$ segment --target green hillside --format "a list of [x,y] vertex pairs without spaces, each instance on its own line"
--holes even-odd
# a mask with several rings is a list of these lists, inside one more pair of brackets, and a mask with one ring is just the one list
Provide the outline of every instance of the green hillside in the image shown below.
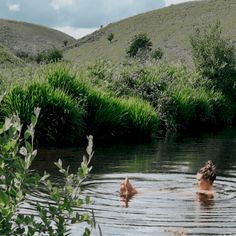
[[11,65],[19,65],[23,63],[21,60],[14,55],[1,45],[0,46],[0,69],[2,66]]
[[[164,60],[175,63],[182,63],[192,65],[191,51],[190,49],[189,36],[193,31],[194,27],[199,27],[220,20],[223,31],[223,35],[231,39],[235,45],[236,43],[236,31],[235,27],[236,23],[236,0],[206,0],[202,1],[190,2],[172,6],[142,14],[111,24],[77,41],[77,46],[66,51],[65,50],[64,56],[66,59],[78,62],[92,62],[98,58],[106,58],[112,60],[115,64],[125,60],[127,47],[130,40],[135,34],[142,33],[147,33],[148,37],[150,37],[153,44],[153,49],[160,47],[163,49],[164,55]],[[107,38],[108,34],[112,32],[114,35],[114,39],[111,44]]]
[[23,22],[13,21],[8,20],[0,19],[0,44],[16,55],[22,54],[22,52],[31,55],[35,55],[39,52],[55,47],[61,50],[64,46],[64,41],[68,41],[68,45],[76,42],[76,40],[72,37],[59,31],[42,26],[37,25]]

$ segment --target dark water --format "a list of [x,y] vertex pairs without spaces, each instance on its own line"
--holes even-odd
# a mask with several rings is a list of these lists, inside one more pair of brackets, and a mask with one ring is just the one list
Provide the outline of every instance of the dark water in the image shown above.
[[[93,161],[92,177],[88,180],[86,194],[91,196],[92,203],[91,207],[95,212],[96,221],[100,225],[103,235],[161,235],[236,235],[236,128],[216,134],[195,138],[183,138],[161,139],[151,144],[132,146],[118,146],[106,148],[95,148],[95,153]],[[64,158],[64,163],[76,169],[80,165],[83,149],[63,149],[40,150],[40,156],[35,165],[39,169],[45,169],[53,174],[56,182],[60,183],[60,179],[56,174],[55,169],[51,163],[59,158]],[[214,184],[214,199],[209,199],[197,195],[195,174],[199,167],[209,159],[213,160],[217,168],[217,178]],[[128,175],[130,180],[139,193],[128,201],[121,199],[118,192],[120,182]],[[72,235],[81,235],[81,224],[72,226]],[[35,198],[42,198],[39,193],[31,197],[33,202]],[[99,235],[94,230],[93,235]]]

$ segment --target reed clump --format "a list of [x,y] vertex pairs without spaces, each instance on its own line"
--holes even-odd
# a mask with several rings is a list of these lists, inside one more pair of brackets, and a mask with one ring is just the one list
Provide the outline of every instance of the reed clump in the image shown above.
[[87,132],[91,133],[99,139],[102,140],[109,140],[113,139],[117,140],[121,139],[129,140],[132,135],[136,133],[135,140],[143,139],[150,137],[155,133],[158,122],[158,117],[153,107],[149,103],[145,102],[139,98],[118,98],[112,93],[101,88],[95,86],[84,79],[71,74],[68,70],[62,69],[61,74],[56,71],[51,71],[48,75],[48,81],[51,86],[56,89],[60,89],[66,92],[70,96],[75,99],[83,99],[85,102],[85,108],[87,113],[86,120],[85,118]]
[[116,79],[110,86],[113,91],[119,96],[138,96],[144,100],[148,101],[156,110],[160,120],[159,124],[158,131],[162,133],[171,132],[193,132],[201,130],[203,131],[221,128],[232,123],[233,119],[233,106],[231,101],[222,92],[212,88],[209,81],[203,80],[197,73],[188,71],[185,67],[176,67],[159,64],[161,65],[139,67],[133,66],[121,71],[119,75],[116,75]]
[[74,100],[61,90],[55,90],[46,83],[34,82],[33,83],[29,83],[23,87],[19,85],[15,85],[4,97],[1,106],[1,117],[8,117],[16,113],[20,118],[22,123],[25,125],[30,122],[32,111],[35,107],[40,107],[42,112],[41,113],[36,130],[36,138],[39,143],[43,145],[67,145],[78,144],[84,132],[84,121],[85,111],[83,105]]

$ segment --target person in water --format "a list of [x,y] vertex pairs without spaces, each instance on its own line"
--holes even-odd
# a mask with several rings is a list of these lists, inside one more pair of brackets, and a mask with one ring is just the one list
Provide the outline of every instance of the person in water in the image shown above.
[[196,176],[198,183],[198,187],[200,195],[201,194],[206,194],[213,197],[212,187],[213,183],[216,178],[216,175],[215,170],[216,170],[215,166],[211,160],[208,160],[204,165],[204,166],[199,169]]
[[126,176],[125,180],[122,181],[120,185],[120,195],[122,196],[131,197],[138,192],[137,191],[134,187],[133,187],[129,181],[128,177]]
[[125,180],[122,181],[120,185],[120,190],[121,204],[122,206],[127,208],[128,206],[129,201],[133,196],[134,195],[138,192],[137,191],[131,184],[127,176],[125,179]]

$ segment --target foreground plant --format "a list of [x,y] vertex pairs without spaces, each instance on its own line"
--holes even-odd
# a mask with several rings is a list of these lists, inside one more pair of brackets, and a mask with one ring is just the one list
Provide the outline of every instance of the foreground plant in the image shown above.
[[[75,174],[69,173],[69,166],[65,170],[60,159],[55,164],[58,168],[60,173],[62,173],[64,183],[62,187],[56,187],[49,179],[49,174],[46,173],[41,177],[30,169],[32,163],[38,152],[33,148],[35,126],[37,122],[40,110],[38,108],[34,110],[34,114],[31,119],[31,123],[22,136],[22,126],[20,120],[16,115],[6,119],[4,124],[0,131],[0,235],[48,235],[52,236],[61,235],[70,235],[70,225],[79,222],[86,222],[88,226],[85,229],[83,235],[89,235],[93,226],[95,226],[94,218],[92,213],[77,211],[73,210],[90,202],[89,198],[81,196],[81,185],[91,170],[89,166],[93,153],[93,136],[88,136],[88,146],[81,165]],[[20,205],[24,200],[31,187],[43,184],[46,192],[51,202],[43,203],[36,202],[36,209],[38,213],[37,217],[20,213]]]

